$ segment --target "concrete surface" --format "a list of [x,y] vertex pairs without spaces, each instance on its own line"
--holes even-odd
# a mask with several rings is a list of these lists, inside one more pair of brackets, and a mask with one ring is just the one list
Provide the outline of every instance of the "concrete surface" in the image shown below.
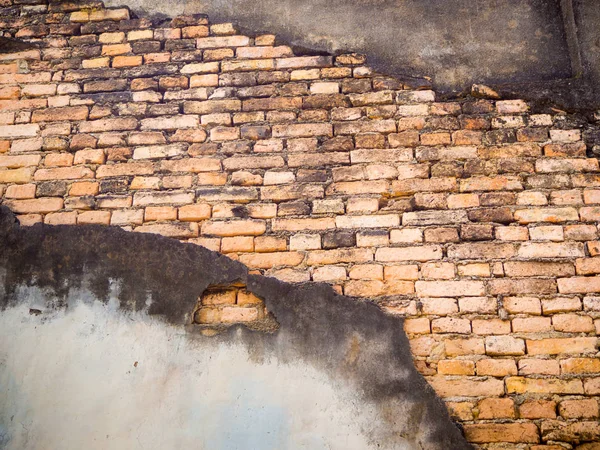
[[162,2],[143,0],[107,0],[107,4],[114,6],[125,4],[143,16],[156,15],[172,16],[183,13],[206,13],[212,22],[232,21],[249,33],[270,32],[299,47],[325,52],[357,51],[368,54],[370,64],[387,73],[420,77],[431,76],[437,89],[444,90],[464,89],[474,82],[528,81],[570,77],[571,69],[559,0],[266,0],[173,0]]
[[[245,266],[201,247],[158,236],[99,226],[45,226],[20,227],[6,207],[0,207],[0,390],[0,446],[3,450],[107,448],[148,449],[180,448],[257,450],[276,449],[394,449],[461,450],[470,448],[449,417],[443,403],[414,368],[401,318],[386,314],[373,303],[339,296],[327,285],[311,283],[292,285],[273,279],[248,275]],[[190,322],[198,298],[208,286],[241,283],[262,299],[280,326],[271,333],[236,325],[213,337],[205,336]]]

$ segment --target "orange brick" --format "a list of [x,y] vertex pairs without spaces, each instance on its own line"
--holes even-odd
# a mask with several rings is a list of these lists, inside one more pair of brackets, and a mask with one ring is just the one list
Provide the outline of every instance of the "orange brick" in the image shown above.
[[577,379],[568,380],[554,379],[535,379],[520,377],[511,377],[506,380],[506,387],[507,393],[524,394],[524,393],[533,394],[537,393],[542,394],[583,394],[584,390],[582,381]]
[[533,355],[571,353],[584,353],[595,352],[596,338],[582,337],[577,337],[575,338],[552,338],[536,340],[527,340],[527,353]]
[[561,416],[568,419],[586,419],[597,418],[599,415],[599,407],[597,399],[580,399],[578,400],[565,400],[560,403],[558,411]]
[[259,317],[258,311],[256,308],[240,307],[224,307],[221,313],[221,320],[226,323],[247,322],[256,321]]
[[544,400],[532,400],[524,403],[519,406],[519,417],[526,419],[552,419],[556,418],[556,404],[554,401]]
[[457,419],[461,421],[466,421],[473,420],[473,415],[472,411],[473,407],[473,403],[469,402],[446,402],[446,407],[448,408],[449,412],[453,419]]
[[445,375],[474,375],[475,365],[474,361],[464,360],[442,360],[438,362],[438,373]]
[[592,318],[588,316],[573,314],[557,314],[552,317],[552,323],[555,330],[557,331],[574,333],[587,332],[592,332],[595,330]]
[[36,199],[14,200],[5,200],[4,205],[9,207],[11,211],[17,214],[23,214],[48,213],[58,211],[62,209],[64,204],[62,198],[38,198]]
[[102,55],[109,56],[114,56],[129,53],[132,51],[131,45],[128,43],[123,44],[102,45]]
[[236,303],[237,294],[237,290],[233,289],[225,289],[223,290],[207,291],[202,295],[201,302],[204,305],[225,305],[229,304],[232,305]]
[[74,182],[71,186],[69,190],[69,196],[83,196],[92,195],[90,196],[96,195],[99,191],[99,183],[90,181],[88,182]]
[[214,308],[200,308],[195,314],[194,320],[196,323],[207,324],[219,323],[222,319],[221,310]]
[[142,64],[142,55],[137,55],[135,56],[116,56],[113,60],[112,67],[117,68],[125,67],[138,66]]
[[[318,282],[332,282],[344,280],[346,279],[346,270],[344,267],[336,266],[323,266],[317,268],[313,271],[312,276],[313,281]],[[345,295],[353,295],[360,296],[361,292],[358,292],[357,289],[350,287],[350,290]],[[373,293],[377,296],[381,289],[381,286],[377,286],[377,293]]]
[[482,380],[460,379],[448,379],[441,376],[427,379],[439,396],[444,398],[453,397],[467,397],[490,396],[496,396],[503,395],[504,391],[504,381],[492,379]]
[[60,212],[47,214],[44,218],[44,223],[51,225],[75,225],[77,222],[77,214],[76,210],[71,212]]
[[406,333],[411,334],[428,334],[431,332],[430,327],[430,323],[429,319],[425,318],[413,318],[409,319],[404,319],[404,329]]
[[379,265],[371,264],[359,264],[352,267],[349,272],[349,277],[352,279],[364,279],[383,280],[383,266]]
[[284,238],[272,236],[259,236],[254,238],[254,244],[256,252],[267,253],[271,252],[286,251],[287,249],[287,240]]
[[239,261],[251,268],[262,269],[270,269],[275,267],[296,266],[300,264],[304,258],[304,254],[297,252],[279,252],[275,253],[256,253],[242,254]]
[[479,197],[477,194],[456,194],[454,195],[450,195],[447,200],[448,202],[448,207],[451,209],[455,209],[475,207],[480,206]]
[[594,358],[568,358],[570,359],[561,360],[560,362],[561,372],[568,374],[583,374],[600,373],[600,359]]
[[73,164],[77,165],[86,164],[103,164],[106,158],[103,150],[99,149],[87,149],[85,150],[80,150],[76,152],[74,157]]
[[4,195],[8,199],[16,199],[18,200],[35,198],[36,188],[36,184],[26,184],[22,185],[14,185],[8,186]]
[[228,236],[257,236],[265,233],[266,229],[266,225],[264,221],[256,220],[238,220],[236,221],[220,221],[204,222],[202,225],[202,234],[205,235]]
[[491,424],[466,424],[464,427],[466,439],[470,442],[477,443],[501,442],[520,443],[535,443],[539,442],[539,433],[536,424],[526,423],[498,424],[489,423]]
[[221,243],[221,253],[242,252],[250,252],[254,251],[254,238],[251,236],[237,236],[235,237],[226,237],[222,238]]
[[18,215],[16,216],[21,226],[30,226],[35,224],[36,223],[41,223],[42,221],[42,215],[40,214],[25,214],[23,215]]
[[511,325],[510,321],[506,321],[499,319],[474,319],[472,322],[473,333],[481,335],[502,334],[507,334],[511,332]]
[[187,205],[180,207],[178,213],[178,217],[180,221],[199,221],[207,219],[211,217],[211,206],[208,204],[194,204],[192,205]]
[[444,341],[445,351],[447,356],[459,356],[480,354],[484,354],[485,352],[484,340],[479,338],[466,338],[464,339],[448,339]]
[[87,211],[80,213],[77,217],[77,224],[97,224],[108,225],[110,224],[111,212],[109,211]]
[[237,304],[242,306],[251,305],[258,305],[264,303],[261,299],[251,292],[246,290],[239,290],[237,294]]
[[514,418],[516,417],[514,401],[509,398],[488,398],[479,402],[478,407],[479,412],[478,419],[495,419]]
[[145,210],[144,221],[158,221],[177,220],[177,210],[175,207],[165,206],[158,206],[154,207],[146,207]]
[[489,375],[487,376],[502,377],[509,375],[517,375],[517,371],[516,362],[511,359],[494,359],[486,358],[478,361],[476,366],[477,368],[477,375],[482,376]]

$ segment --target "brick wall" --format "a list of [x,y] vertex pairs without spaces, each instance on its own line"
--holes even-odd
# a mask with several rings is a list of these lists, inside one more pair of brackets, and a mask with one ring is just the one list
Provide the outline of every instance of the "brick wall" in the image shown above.
[[[600,171],[597,159],[587,158],[579,121],[564,113],[533,114],[524,101],[473,99],[438,102],[433,91],[412,89],[399,81],[371,72],[361,55],[298,56],[270,35],[251,37],[239,35],[231,24],[210,24],[205,17],[180,17],[160,23],[130,17],[128,9],[105,9],[96,1],[61,3],[1,0],[0,30],[38,47],[0,55],[0,196],[24,224],[99,224],[119,226],[135,232],[158,233],[217,250],[265,274],[291,282],[324,281],[345,295],[372,298],[392,314],[404,315],[416,365],[447,404],[469,440],[481,448],[558,449],[597,449],[600,441],[599,405],[600,371],[596,336],[600,328]],[[217,295],[234,299],[227,304],[205,299],[197,316],[202,324],[218,320],[225,307],[229,317],[250,317],[234,311],[242,294],[225,290]]]

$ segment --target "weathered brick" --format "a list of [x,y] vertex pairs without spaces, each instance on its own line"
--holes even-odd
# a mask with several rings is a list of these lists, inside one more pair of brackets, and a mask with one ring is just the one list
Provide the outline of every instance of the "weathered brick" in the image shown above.
[[494,359],[488,358],[477,361],[476,370],[477,376],[486,376],[503,377],[509,375],[517,375],[517,369],[515,361],[511,359]]
[[0,168],[14,169],[16,168],[36,166],[40,163],[41,159],[41,155],[0,155]]
[[124,226],[131,225],[140,225],[143,223],[143,219],[144,211],[141,209],[137,210],[117,210],[112,212],[110,223],[112,225]]
[[40,131],[39,125],[35,124],[27,124],[23,125],[8,125],[0,126],[0,138],[7,138],[11,139],[18,138],[23,138],[37,136]]
[[457,190],[457,182],[455,178],[429,178],[427,179],[415,178],[413,179],[405,179],[392,182],[392,192],[394,196],[404,196],[420,192],[444,192],[448,191],[451,192]]
[[483,380],[457,379],[447,379],[443,377],[428,378],[429,384],[433,387],[437,394],[444,398],[461,397],[495,396],[504,394],[504,384],[502,381],[493,379]]
[[36,181],[57,180],[64,180],[79,179],[94,178],[94,172],[88,168],[84,167],[60,167],[62,168],[42,169],[38,169],[35,173],[34,178]]
[[554,280],[524,279],[497,279],[488,281],[488,290],[491,295],[508,295],[534,293],[545,294],[549,294],[556,293],[557,289],[556,284]]
[[138,125],[137,119],[133,118],[116,118],[114,119],[105,119],[82,122],[79,126],[79,131],[82,133],[94,133],[110,131],[123,131],[136,129]]
[[560,360],[560,368],[562,373],[571,374],[585,374],[600,373],[600,359],[594,358],[568,358],[570,359]]
[[296,266],[300,264],[304,259],[304,255],[299,252],[278,252],[274,253],[248,253],[240,255],[239,261],[251,268],[262,269],[270,269],[275,267]]
[[35,199],[13,200],[5,200],[4,205],[8,206],[15,214],[24,214],[41,213],[43,214],[58,211],[62,209],[64,203],[62,198],[39,198]]
[[560,415],[565,418],[570,419],[589,419],[598,417],[599,413],[599,407],[597,399],[581,399],[579,400],[567,400],[560,402],[558,410]]
[[339,228],[364,228],[395,227],[399,225],[399,216],[395,214],[389,215],[355,216],[340,216],[336,217],[336,226]]
[[193,222],[188,223],[172,223],[150,224],[146,224],[137,227],[133,230],[137,232],[157,234],[169,237],[181,239],[197,237],[198,235],[198,225]]
[[154,173],[153,163],[149,162],[132,162],[125,164],[112,164],[99,166],[96,171],[96,178],[115,177],[123,176],[146,175],[150,175]]
[[332,128],[330,124],[322,123],[314,123],[312,124],[309,123],[305,124],[281,125],[273,125],[273,137],[299,137],[322,136],[332,136]]
[[537,243],[531,243],[526,243],[520,245],[518,252],[518,256],[525,258],[565,258],[580,257],[584,256],[584,248],[582,244],[574,242],[556,243],[551,242]]
[[281,58],[275,60],[276,65],[276,69],[290,69],[299,68],[320,67],[324,67],[331,66],[333,61],[332,57],[326,56],[304,56],[302,57]]
[[359,263],[369,262],[373,260],[372,251],[369,249],[351,249],[320,250],[308,252],[307,265],[312,265],[335,264],[352,262]]
[[[437,297],[460,296],[477,296],[485,294],[485,287],[483,282],[479,281],[473,281],[463,280],[461,281],[417,281],[416,286],[417,295],[424,297]],[[379,251],[384,249],[380,249],[377,253],[379,255]]]
[[571,221],[577,221],[579,217],[577,210],[574,208],[534,208],[536,209],[517,210],[514,214],[515,219],[521,223],[526,224],[538,222],[551,222],[553,223]]
[[428,211],[408,212],[403,214],[402,220],[403,226],[417,226],[438,225],[460,223],[468,222],[467,212],[461,210],[459,211]]
[[558,280],[558,289],[561,294],[576,293],[593,293],[600,292],[600,277],[574,277],[572,278],[563,278]]
[[570,159],[563,158],[559,159],[537,159],[535,165],[536,172],[543,173],[555,173],[559,172],[563,173],[578,172],[595,172],[599,170],[599,162],[595,159]]
[[133,206],[141,206],[165,204],[186,204],[194,202],[194,193],[183,191],[167,191],[163,192],[135,192],[133,199]]
[[335,135],[349,135],[363,133],[395,133],[397,130],[395,121],[391,120],[371,120],[367,121],[363,121],[335,123]]
[[109,225],[111,217],[111,211],[85,211],[78,214],[77,219],[77,224],[96,224]]
[[532,423],[509,423],[503,424],[489,423],[483,424],[464,424],[465,437],[469,442],[480,443],[498,442],[521,443],[538,443],[540,440],[539,432],[537,426]]
[[470,243],[468,244],[463,244],[451,245],[448,249],[448,257],[454,259],[501,259],[515,257],[517,250],[514,244],[494,243]]
[[[133,157],[134,160],[145,159],[156,159],[185,155],[186,147],[180,144],[171,144],[169,145],[164,145],[141,147],[134,148]],[[220,164],[217,165],[220,167]]]
[[[474,375],[474,368],[475,364],[473,361],[461,360],[442,360],[438,362],[438,373],[445,375]],[[426,324],[429,324],[428,320]]]
[[[519,406],[519,416],[524,419],[552,419],[556,417],[556,404],[554,401],[544,400],[532,400],[524,403]],[[539,450],[544,450],[544,448],[539,448]]]
[[442,258],[442,249],[438,246],[424,246],[420,247],[407,247],[385,248],[381,248],[377,249],[375,257],[377,261],[387,262],[404,261],[422,261],[437,260]]
[[552,379],[538,379],[519,377],[511,377],[506,380],[506,389],[509,394],[522,394],[526,393],[533,394],[583,394],[583,385],[581,380],[575,379],[570,380]]
[[550,355],[566,353],[587,353],[595,351],[596,342],[596,338],[582,337],[578,338],[552,338],[537,340],[527,340],[527,353],[531,355],[541,355],[546,354]]
[[266,225],[264,221],[258,220],[239,220],[235,221],[214,221],[212,222],[208,221],[203,223],[201,231],[203,235],[230,236],[256,236],[264,234],[266,230]]
[[243,36],[223,36],[221,37],[203,37],[199,38],[196,42],[197,48],[202,49],[218,48],[227,47],[244,47],[249,45],[250,41],[249,37]]

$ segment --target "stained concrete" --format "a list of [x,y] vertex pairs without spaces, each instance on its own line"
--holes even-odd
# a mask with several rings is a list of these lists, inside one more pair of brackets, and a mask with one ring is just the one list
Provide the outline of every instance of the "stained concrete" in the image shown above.
[[146,0],[105,0],[108,6],[128,6],[141,17],[166,18],[181,14],[208,14],[212,23],[232,21],[246,34],[276,33],[281,43],[293,45],[297,53],[338,53],[351,51],[368,54],[368,64],[382,73],[395,76],[414,87],[430,83],[441,96],[449,98],[466,93],[474,83],[489,85],[504,92],[506,98],[522,98],[549,103],[569,111],[591,111],[600,108],[600,29],[597,22],[600,17],[600,2],[593,0],[279,0],[172,0],[161,2]]
[[430,76],[438,90],[461,90],[476,82],[529,81],[571,77],[571,65],[559,0],[271,0],[173,0],[162,2],[143,0],[107,0],[107,4],[115,6],[125,4],[143,16],[158,15],[171,16],[184,13],[206,13],[213,22],[234,21],[242,30],[252,33],[268,32],[277,34],[285,41],[302,48],[324,52],[357,51],[368,55],[370,64],[387,73],[419,77]]
[[[444,405],[415,369],[400,318],[387,315],[373,303],[339,296],[327,285],[310,283],[293,285],[247,273],[245,266],[204,248],[155,235],[138,234],[101,226],[47,226],[19,227],[13,215],[3,206],[0,210],[0,384],[6,394],[0,397],[0,445],[3,449],[42,448],[181,448],[185,446],[210,449],[466,449],[470,448],[449,417]],[[209,285],[226,285],[237,282],[245,283],[248,289],[260,297],[279,324],[277,331],[267,333],[236,325],[213,337],[204,336],[190,320],[198,298]]]

